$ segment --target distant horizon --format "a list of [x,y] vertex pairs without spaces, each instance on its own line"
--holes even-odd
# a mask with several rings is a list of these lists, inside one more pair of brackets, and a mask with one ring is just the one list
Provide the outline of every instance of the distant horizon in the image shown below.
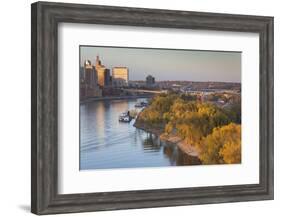
[[155,77],[156,82],[170,81],[203,82],[212,82],[241,83],[241,52],[235,51],[213,51],[191,50],[144,48],[116,47],[86,46],[80,46],[80,66],[83,66],[85,60],[90,60],[94,64],[97,56],[99,56],[102,64],[111,71],[115,67],[127,67],[129,70],[129,81],[144,81],[147,75]]

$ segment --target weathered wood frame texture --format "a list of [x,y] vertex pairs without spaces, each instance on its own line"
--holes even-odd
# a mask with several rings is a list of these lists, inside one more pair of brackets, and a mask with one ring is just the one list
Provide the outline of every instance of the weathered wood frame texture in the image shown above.
[[[32,171],[31,180],[31,212],[38,214],[66,213],[75,212],[139,208],[214,203],[273,199],[274,148],[273,143],[273,77],[273,17],[222,14],[181,11],[164,10],[103,6],[59,3],[38,2],[32,4],[31,11],[32,35],[31,39],[32,51],[32,60],[31,64],[32,72],[32,104],[32,122],[31,167]],[[170,28],[229,31],[258,33],[260,38],[260,150],[260,184],[252,184],[227,186],[205,187],[132,191],[101,193],[73,194],[62,195],[57,193],[58,185],[57,181],[58,175],[58,80],[58,39],[57,35],[59,22],[135,26]]]

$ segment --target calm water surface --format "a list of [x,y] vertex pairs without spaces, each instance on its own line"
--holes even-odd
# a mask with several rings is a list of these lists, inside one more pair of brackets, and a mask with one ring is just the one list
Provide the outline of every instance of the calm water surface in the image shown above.
[[123,123],[118,121],[119,114],[135,108],[134,105],[139,101],[143,101],[143,99],[127,99],[123,100],[112,100],[96,101],[80,105],[80,170],[93,169],[124,168],[149,167],[188,165],[197,164],[197,158],[192,157],[185,154],[174,145],[161,142],[157,136],[134,127],[134,119],[129,123]]

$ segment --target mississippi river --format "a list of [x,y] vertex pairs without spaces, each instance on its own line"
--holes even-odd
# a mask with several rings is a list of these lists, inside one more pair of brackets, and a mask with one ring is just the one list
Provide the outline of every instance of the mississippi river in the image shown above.
[[136,103],[145,99],[123,99],[121,100],[101,100],[88,103],[80,104],[80,170],[100,169],[121,168],[152,167],[186,165],[194,164],[194,159],[181,151],[176,145],[166,143],[161,141],[157,136],[134,127],[134,119],[129,123],[123,123],[118,120],[120,113],[133,109]]

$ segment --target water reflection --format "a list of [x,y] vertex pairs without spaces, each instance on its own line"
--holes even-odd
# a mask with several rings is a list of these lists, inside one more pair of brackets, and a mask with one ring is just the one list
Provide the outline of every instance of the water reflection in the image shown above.
[[118,100],[98,101],[80,105],[80,169],[95,169],[118,168],[152,167],[163,166],[188,165],[198,164],[198,158],[195,159],[183,153],[174,145],[163,142],[156,136],[139,129],[136,129],[133,125],[134,120],[129,123],[122,123],[118,121],[118,115],[123,112],[128,110],[135,109],[134,106],[140,99],[130,99],[128,100]]
[[191,156],[186,154],[180,150],[177,146],[173,145],[166,145],[164,148],[164,154],[169,158],[172,165],[178,165],[176,166],[185,165],[200,165],[201,163],[201,161],[196,157]]
[[147,136],[143,141],[143,146],[144,152],[159,151],[161,148],[161,142],[160,142],[158,137],[150,133],[149,132]]

